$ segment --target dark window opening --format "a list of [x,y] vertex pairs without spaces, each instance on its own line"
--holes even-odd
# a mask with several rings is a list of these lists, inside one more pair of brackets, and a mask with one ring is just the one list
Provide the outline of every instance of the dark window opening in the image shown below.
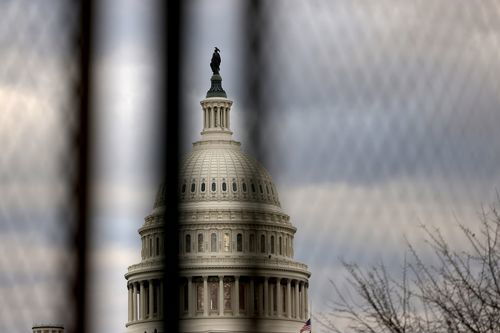
[[191,251],[191,237],[189,234],[185,236],[185,251],[186,253],[190,253]]
[[215,192],[216,190],[216,184],[214,181],[211,186],[211,190]]
[[237,185],[234,181],[232,184],[233,193],[234,192],[238,191],[237,190]]
[[246,183],[243,183],[242,186],[243,192],[246,192],[247,190],[247,188]]
[[192,193],[195,192],[195,187],[196,189],[195,183],[192,183],[191,186],[191,191]]
[[186,184],[183,184],[182,187],[182,193],[185,193],[186,189]]
[[205,192],[205,187],[206,187],[205,183],[202,183],[201,186],[201,191],[204,192]]
[[243,251],[242,249],[243,245],[242,238],[242,234],[237,234],[237,252],[241,252]]
[[223,182],[222,185],[222,191],[224,191],[224,193],[227,189],[227,187],[226,182]]

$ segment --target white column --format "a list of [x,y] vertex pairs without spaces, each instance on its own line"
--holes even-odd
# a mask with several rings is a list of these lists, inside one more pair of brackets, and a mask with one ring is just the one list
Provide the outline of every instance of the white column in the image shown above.
[[139,294],[140,292],[139,299],[139,308],[140,312],[139,319],[142,320],[145,318],[145,295],[144,281],[140,281],[140,289]]
[[264,315],[263,298],[263,284],[261,283],[259,283],[258,288],[258,299],[259,301],[257,309],[258,308],[259,315],[262,316]]
[[164,295],[163,284],[163,280],[159,280],[159,299],[158,297],[159,303],[159,307],[158,305],[159,313],[159,318],[163,318],[164,304]]
[[193,315],[194,304],[193,297],[193,293],[192,278],[190,275],[188,278],[188,313],[189,317],[192,317]]
[[248,305],[249,303],[248,313],[251,315],[255,314],[254,313],[255,303],[254,305],[255,298],[254,281],[254,277],[251,277],[250,280],[250,287],[249,300]]
[[302,319],[303,319],[303,284],[301,280],[299,283],[299,318]]
[[305,291],[304,295],[305,301],[305,315],[306,319],[309,319],[310,315],[309,313],[308,294],[308,287],[306,283],[305,287],[304,291]]
[[148,280],[149,286],[149,298],[148,313],[148,317],[150,320],[153,316],[154,308],[154,297],[153,290],[154,292],[153,280],[149,279],[151,280]]
[[299,311],[299,281],[296,281],[295,286],[295,318],[300,318]]
[[230,126],[230,108],[225,109],[227,110],[227,126],[226,126],[229,130]]
[[207,280],[208,278],[207,276],[203,276],[203,285],[204,297],[203,302],[204,316],[208,316],[208,284]]
[[268,277],[265,277],[264,280],[264,316],[268,316],[270,311],[269,310],[269,290],[268,281]]
[[223,276],[219,276],[219,316],[223,316],[224,314],[224,306],[223,281]]
[[134,322],[137,318],[137,290],[136,283],[133,283],[132,286],[133,291],[132,306],[132,319]]
[[290,318],[292,317],[291,304],[291,280],[289,279],[287,279],[287,292],[286,303],[287,301],[286,307],[287,317]]
[[132,299],[131,295],[132,295],[131,289],[131,285],[128,285],[128,321],[129,323],[132,319],[131,318],[132,311],[131,313]]
[[274,316],[274,302],[275,304],[274,295],[274,290],[275,286],[272,282],[269,286],[270,303],[269,308],[269,314],[270,316]]
[[235,315],[239,315],[239,276],[235,276],[235,295],[234,299],[235,305],[234,311]]
[[282,308],[283,306],[281,292],[282,292],[281,283],[281,278],[277,278],[276,289],[277,287],[277,294],[276,292],[277,298],[276,302],[277,304],[277,316],[280,317],[281,315]]

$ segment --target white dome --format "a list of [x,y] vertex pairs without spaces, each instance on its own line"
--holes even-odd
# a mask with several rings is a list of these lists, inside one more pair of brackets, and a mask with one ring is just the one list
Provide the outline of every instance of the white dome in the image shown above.
[[[212,201],[245,201],[266,203],[280,207],[278,193],[270,175],[255,159],[240,150],[240,143],[233,141],[222,141],[217,143],[200,141],[194,144],[194,149],[183,159],[180,170],[179,189],[181,202]],[[162,185],[156,198],[155,207],[165,205],[165,196],[164,185]]]

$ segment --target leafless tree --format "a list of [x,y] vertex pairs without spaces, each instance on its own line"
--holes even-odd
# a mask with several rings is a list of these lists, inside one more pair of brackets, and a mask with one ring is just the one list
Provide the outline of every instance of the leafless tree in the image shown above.
[[[466,242],[462,242],[459,250],[452,249],[440,230],[423,227],[427,243],[434,254],[431,263],[424,261],[413,245],[408,242],[408,261],[406,257],[399,277],[391,276],[383,263],[365,270],[354,264],[344,262],[343,264],[348,273],[347,283],[349,287],[341,289],[336,283],[332,283],[336,296],[330,313],[317,316],[316,320],[332,332],[382,333],[415,333],[419,332],[454,333],[468,332],[485,333],[500,333],[500,215],[494,207],[487,212],[483,210],[477,234],[463,225],[459,226]],[[340,328],[339,322],[346,323],[344,327]]]

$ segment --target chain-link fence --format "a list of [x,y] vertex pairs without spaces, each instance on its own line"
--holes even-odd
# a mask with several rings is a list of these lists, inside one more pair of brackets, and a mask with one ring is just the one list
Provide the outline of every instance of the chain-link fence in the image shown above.
[[[63,323],[69,332],[86,329],[76,324],[83,313],[84,296],[88,294],[91,331],[122,331],[127,320],[127,267],[140,260],[141,246],[136,230],[142,226],[142,218],[150,213],[161,178],[167,179],[170,202],[177,200],[177,149],[188,152],[203,126],[200,104],[210,86],[210,57],[215,46],[221,49],[221,74],[228,97],[233,101],[231,125],[235,138],[270,171],[279,194],[282,207],[296,228],[294,256],[312,271],[309,287],[312,315],[328,312],[335,296],[329,280],[347,289],[341,258],[367,268],[383,260],[391,274],[398,277],[408,239],[430,263],[434,260],[424,245],[420,224],[439,228],[453,247],[460,249],[463,239],[457,223],[476,229],[480,208],[495,201],[499,180],[499,145],[500,9],[496,1],[319,1],[286,1],[185,1],[181,8],[167,7],[164,13],[159,2],[105,1],[94,6],[94,21],[87,21],[80,3],[12,1],[0,2],[1,13],[0,126],[0,253],[0,331],[27,332],[35,322]],[[177,287],[177,224],[167,225],[167,261],[167,295],[173,295]],[[164,305],[170,327],[176,330],[177,300]],[[82,226],[87,211],[86,186],[92,186],[92,223]],[[91,54],[81,42],[89,39],[92,27],[97,52]],[[87,105],[94,110],[93,132],[85,124]],[[90,58],[94,67],[92,86],[86,73]],[[178,221],[176,209],[172,209],[165,220]],[[89,164],[96,168],[93,180],[88,183]],[[90,249],[74,240],[90,240]],[[95,151],[88,165],[86,152]]]

